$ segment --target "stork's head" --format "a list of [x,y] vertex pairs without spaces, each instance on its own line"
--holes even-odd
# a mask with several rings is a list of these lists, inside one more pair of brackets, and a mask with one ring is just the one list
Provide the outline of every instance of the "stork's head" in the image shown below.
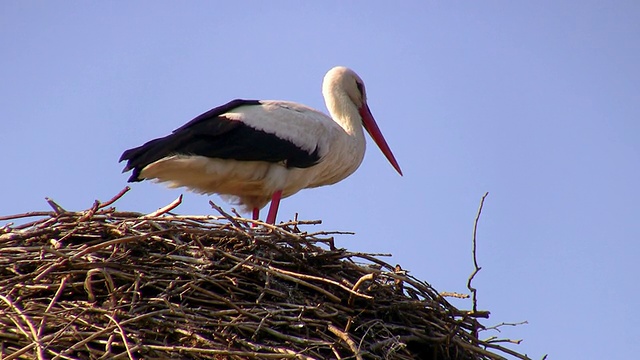
[[[323,80],[323,92],[328,109],[334,117],[342,118],[356,109],[362,125],[369,134],[398,173],[402,176],[402,172],[396,160],[373,117],[367,103],[366,92],[364,83],[360,77],[352,70],[346,67],[341,66],[337,66],[328,71]],[[345,118],[351,119],[352,115]]]

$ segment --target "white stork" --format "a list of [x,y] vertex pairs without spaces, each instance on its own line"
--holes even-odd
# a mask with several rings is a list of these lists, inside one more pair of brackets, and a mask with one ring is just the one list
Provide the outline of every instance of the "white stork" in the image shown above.
[[122,155],[119,161],[128,160],[123,172],[133,170],[128,182],[134,182],[149,179],[167,183],[169,187],[185,187],[198,193],[219,194],[227,200],[243,206],[245,211],[253,211],[253,219],[258,220],[260,210],[271,200],[267,223],[274,224],[280,199],[294,194],[303,189],[333,184],[344,179],[355,171],[363,160],[365,149],[364,127],[399,174],[402,175],[401,169],[381,133],[368,107],[363,80],[353,71],[345,67],[334,67],[324,77],[322,89],[324,98],[331,117],[304,105],[288,101],[235,100],[206,112],[164,137],[152,140],[139,147],[127,150]]

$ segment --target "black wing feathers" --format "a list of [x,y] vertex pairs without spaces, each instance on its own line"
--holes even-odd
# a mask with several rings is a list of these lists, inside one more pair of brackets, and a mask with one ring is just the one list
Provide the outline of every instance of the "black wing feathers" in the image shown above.
[[241,106],[254,105],[261,105],[261,102],[258,100],[252,100],[236,99],[227,103],[212,109],[196,117],[187,123],[172,132],[174,133],[186,128],[190,127],[204,121],[210,120]]
[[260,105],[259,101],[238,99],[211,110],[195,118],[165,137],[152,140],[139,147],[127,150],[122,155],[119,161],[128,160],[124,172],[133,170],[129,182],[140,181],[139,175],[144,167],[165,157],[178,154],[187,155],[196,155],[214,158],[249,161],[285,162],[287,167],[307,168],[319,162],[318,148],[312,154],[300,148],[289,141],[280,138],[275,135],[251,127],[240,121],[230,120],[224,117],[225,113],[239,106],[252,105]]

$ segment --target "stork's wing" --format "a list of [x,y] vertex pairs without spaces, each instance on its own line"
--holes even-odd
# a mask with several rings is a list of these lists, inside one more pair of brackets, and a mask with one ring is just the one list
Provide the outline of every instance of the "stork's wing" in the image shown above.
[[264,130],[259,130],[236,118],[228,113],[245,106],[263,106],[260,101],[237,99],[202,114],[176,130],[170,135],[150,141],[141,146],[127,150],[123,153],[119,161],[128,160],[123,172],[133,170],[129,182],[140,181],[139,174],[146,166],[166,157],[177,155],[186,155],[246,161],[284,162],[287,167],[305,168],[316,164],[320,159],[317,148],[311,152],[303,149],[292,142]]

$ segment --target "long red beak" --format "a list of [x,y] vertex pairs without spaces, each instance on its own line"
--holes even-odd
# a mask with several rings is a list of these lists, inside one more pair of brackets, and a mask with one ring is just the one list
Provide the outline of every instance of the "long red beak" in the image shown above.
[[363,125],[366,130],[388,160],[391,164],[401,176],[403,175],[399,165],[396,160],[392,152],[382,134],[366,103],[365,103],[360,107],[359,112],[362,118]]

